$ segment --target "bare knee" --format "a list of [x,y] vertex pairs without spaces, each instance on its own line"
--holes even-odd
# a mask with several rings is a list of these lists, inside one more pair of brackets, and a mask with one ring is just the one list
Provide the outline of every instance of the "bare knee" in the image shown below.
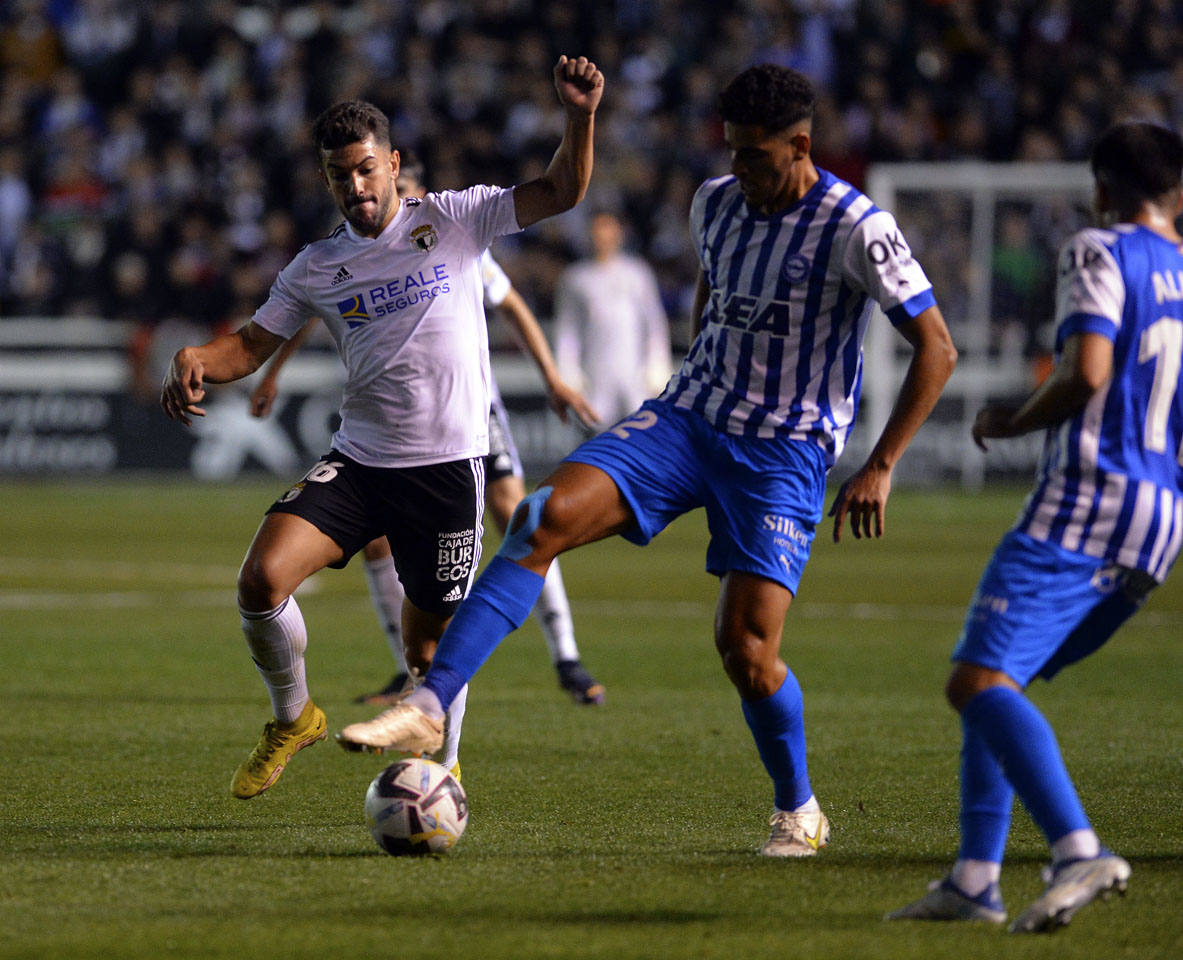
[[511,519],[501,552],[536,572],[544,572],[554,558],[562,552],[627,530],[633,522],[632,512],[612,478],[599,468],[566,460],[539,487],[519,503]]
[[776,692],[784,681],[787,669],[777,654],[779,644],[750,632],[717,638],[716,645],[725,671],[743,700],[758,700],[767,698]]
[[560,553],[574,545],[570,532],[576,521],[575,498],[560,490],[543,486],[518,503],[509,520],[501,552],[510,553],[512,559],[529,560],[530,565],[548,564]]
[[792,595],[783,585],[754,574],[731,571],[722,577],[720,597],[715,616],[715,642],[727,674],[744,700],[763,699],[775,693],[784,682],[788,670],[778,655],[784,621]]
[[1021,691],[1021,687],[1008,675],[1003,672],[967,662],[957,662],[945,686],[945,696],[950,705],[959,713],[963,712],[967,705],[980,693],[991,688],[999,686]]
[[240,569],[237,582],[238,600],[240,607],[245,610],[260,612],[273,609],[281,603],[291,591],[283,589],[278,564],[267,556],[250,554],[244,561]]

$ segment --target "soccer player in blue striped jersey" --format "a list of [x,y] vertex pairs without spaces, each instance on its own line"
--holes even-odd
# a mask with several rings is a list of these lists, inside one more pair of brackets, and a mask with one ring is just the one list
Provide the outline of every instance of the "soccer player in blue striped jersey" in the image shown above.
[[719,97],[732,174],[705,182],[693,200],[690,216],[702,268],[694,312],[697,334],[685,363],[660,396],[576,450],[519,507],[499,551],[446,631],[424,685],[398,707],[339,732],[338,740],[349,749],[437,750],[443,709],[505,635],[522,623],[537,596],[548,566],[559,552],[615,534],[644,545],[677,516],[703,506],[711,529],[705,567],[721,580],[714,640],[773,786],[772,832],[761,853],[771,856],[811,856],[828,841],[829,826],[814,795],[807,767],[801,686],[778,654],[784,622],[822,515],[826,477],[847,438],[856,411],[861,377],[861,345],[874,299],[914,350],[895,408],[866,461],[842,487],[831,509],[836,541],[848,519],[854,536],[881,536],[893,467],[933,407],[957,356],[929,283],[892,218],[852,186],[815,167],[810,158],[813,91],[801,73],[763,64],[740,73]]
[[1183,544],[1183,393],[1178,386],[1183,358],[1183,242],[1174,223],[1183,208],[1183,140],[1173,131],[1148,123],[1129,122],[1113,127],[1098,139],[1092,155],[1097,210],[1106,226],[1080,231],[1068,241],[1058,259],[1057,362],[1049,378],[1021,405],[989,405],[977,415],[972,434],[978,443],[1047,429],[1035,488],[983,574],[955,651],[946,694],[962,718],[961,846],[951,874],[888,918],[1005,920],[999,881],[1014,794],[1018,795],[1052,848],[1045,892],[1010,925],[1013,932],[1048,931],[1067,922],[1079,908],[1114,889],[1124,890],[1131,870],[1127,862],[1102,847],[1084,812],[1050,726],[1023,692],[1035,676],[1048,678],[1102,646],[1166,576]]

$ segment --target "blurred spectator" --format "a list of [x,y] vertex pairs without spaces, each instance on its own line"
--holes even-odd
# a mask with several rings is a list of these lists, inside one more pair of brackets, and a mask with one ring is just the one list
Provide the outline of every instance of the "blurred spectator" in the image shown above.
[[33,195],[26,178],[22,153],[15,146],[0,147],[0,298],[4,295],[4,281],[7,265],[29,222],[33,207]]
[[9,5],[7,21],[0,25],[0,67],[6,75],[15,75],[38,87],[48,87],[64,64],[61,35],[46,15],[42,5],[34,0],[22,0]]
[[603,423],[610,424],[630,413],[663,388],[672,371],[670,329],[653,270],[642,258],[624,251],[624,227],[615,213],[599,212],[592,216],[589,228],[592,257],[569,266],[560,277],[556,299],[554,353],[561,374],[570,384],[578,384]]
[[[242,273],[269,278],[292,250],[335,226],[307,138],[307,120],[337,98],[370,98],[390,114],[395,143],[417,143],[442,189],[474,182],[519,182],[543,169],[563,117],[537,83],[559,53],[587,53],[603,67],[612,85],[600,113],[592,205],[616,209],[660,279],[662,298],[681,338],[698,265],[685,228],[689,198],[698,182],[727,168],[713,95],[737,71],[761,58],[787,63],[808,73],[820,87],[814,149],[820,164],[861,187],[868,164],[888,160],[1080,160],[1101,128],[1128,114],[1183,125],[1183,6],[1174,0],[716,0],[633,0],[581,5],[525,0],[386,2],[382,0],[307,0],[295,4],[111,0],[11,0],[0,4],[0,299],[4,314],[98,310],[153,327],[167,313],[207,327],[221,323],[254,285]],[[508,242],[502,254],[526,297],[546,314],[559,270],[583,253],[587,213],[578,213]],[[959,242],[943,243],[966,223],[947,202],[931,201],[942,230],[935,270],[958,271]]]

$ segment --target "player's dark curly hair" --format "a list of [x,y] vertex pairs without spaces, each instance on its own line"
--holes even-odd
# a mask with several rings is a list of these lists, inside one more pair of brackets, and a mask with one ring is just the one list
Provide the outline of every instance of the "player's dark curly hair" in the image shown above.
[[777,132],[813,116],[815,93],[809,80],[798,71],[773,64],[760,64],[746,69],[732,80],[719,96],[719,107],[723,120],[735,124],[763,126],[768,132]]
[[373,136],[375,144],[390,147],[390,129],[388,117],[377,107],[367,101],[351,100],[336,103],[320,114],[312,126],[312,141],[317,150],[334,150]]
[[1091,165],[1094,175],[1118,201],[1127,203],[1158,199],[1180,187],[1183,174],[1183,139],[1174,131],[1152,122],[1127,121],[1113,125],[1101,135],[1094,145],[1091,156]]

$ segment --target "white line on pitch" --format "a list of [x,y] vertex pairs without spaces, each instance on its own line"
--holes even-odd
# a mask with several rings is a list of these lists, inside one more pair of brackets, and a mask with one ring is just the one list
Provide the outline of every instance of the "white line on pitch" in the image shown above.
[[238,568],[230,566],[166,561],[124,561],[92,558],[8,557],[0,556],[0,575],[14,576],[36,574],[44,574],[97,581],[124,580],[143,580],[149,578],[171,579],[209,584],[234,583]]
[[[217,590],[161,591],[102,591],[84,592],[0,590],[0,610],[135,609],[158,607],[221,607],[235,604],[233,586]],[[966,609],[953,605],[921,605],[859,602],[848,604],[800,601],[790,608],[789,618],[820,619],[873,622],[918,622],[961,623]],[[574,615],[613,618],[645,617],[659,619],[711,619],[714,606],[703,602],[646,600],[572,600]],[[1149,610],[1139,615],[1136,622],[1148,626],[1175,626],[1183,622],[1183,613]],[[364,604],[361,594],[340,594],[327,599],[334,602],[353,601]],[[318,582],[311,578],[297,591],[302,595],[318,593]]]

